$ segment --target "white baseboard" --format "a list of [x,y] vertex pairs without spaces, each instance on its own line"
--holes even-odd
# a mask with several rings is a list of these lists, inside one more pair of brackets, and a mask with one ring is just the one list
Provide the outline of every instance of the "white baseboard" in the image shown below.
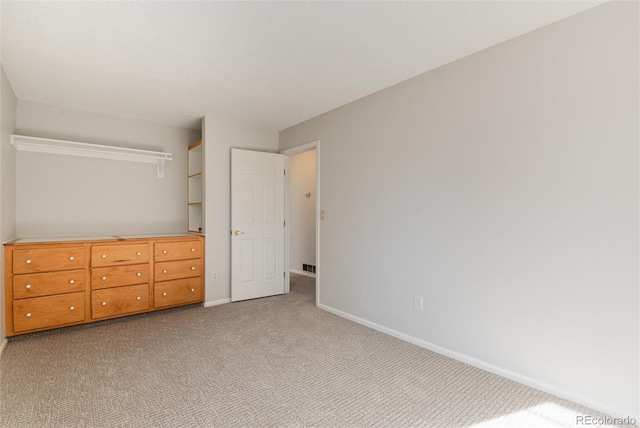
[[8,343],[8,339],[6,338],[4,338],[0,344],[0,355],[2,355],[2,353],[6,347]]
[[551,384],[517,373],[469,356],[414,337],[339,310],[323,304],[317,303],[317,307],[331,313],[418,346],[503,377],[550,394],[590,408],[610,416],[622,418],[631,417],[636,419],[640,417],[634,411],[622,409],[610,404],[602,402],[575,392],[563,389]]
[[304,271],[294,270],[295,269],[290,269],[290,272],[293,273],[305,276],[307,277],[316,278],[316,274]]
[[224,304],[231,303],[231,298],[224,298],[226,299],[222,299],[213,301],[204,302],[204,307],[210,307]]

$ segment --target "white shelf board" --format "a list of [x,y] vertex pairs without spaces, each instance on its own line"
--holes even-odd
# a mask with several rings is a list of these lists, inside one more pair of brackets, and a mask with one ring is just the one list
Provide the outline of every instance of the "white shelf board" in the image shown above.
[[17,135],[12,135],[11,139],[11,143],[17,150],[87,157],[118,160],[145,163],[153,163],[157,165],[157,175],[160,179],[164,177],[164,169],[166,161],[173,160],[171,153],[143,150],[76,142],[50,139]]

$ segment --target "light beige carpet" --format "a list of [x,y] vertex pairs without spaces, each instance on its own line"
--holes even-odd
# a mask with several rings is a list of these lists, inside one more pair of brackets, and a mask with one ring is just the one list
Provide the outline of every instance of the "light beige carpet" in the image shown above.
[[603,416],[596,412],[439,355],[317,309],[314,305],[314,280],[293,275],[291,294],[207,308],[193,306],[13,338],[0,358],[0,426],[5,427],[331,427],[453,427],[490,426],[575,427],[577,415]]

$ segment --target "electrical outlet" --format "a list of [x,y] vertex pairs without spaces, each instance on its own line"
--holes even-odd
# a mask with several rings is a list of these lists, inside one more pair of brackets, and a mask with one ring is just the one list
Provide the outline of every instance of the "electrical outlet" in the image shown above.
[[218,273],[216,272],[212,272],[212,281],[217,281],[218,279]]
[[414,309],[419,311],[423,311],[424,308],[423,303],[423,297],[419,296],[414,296]]

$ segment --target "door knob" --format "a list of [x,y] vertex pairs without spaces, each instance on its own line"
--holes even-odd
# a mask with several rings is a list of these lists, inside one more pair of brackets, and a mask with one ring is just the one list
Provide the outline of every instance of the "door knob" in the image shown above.
[[242,231],[237,230],[233,233],[236,235],[242,235],[245,233]]

